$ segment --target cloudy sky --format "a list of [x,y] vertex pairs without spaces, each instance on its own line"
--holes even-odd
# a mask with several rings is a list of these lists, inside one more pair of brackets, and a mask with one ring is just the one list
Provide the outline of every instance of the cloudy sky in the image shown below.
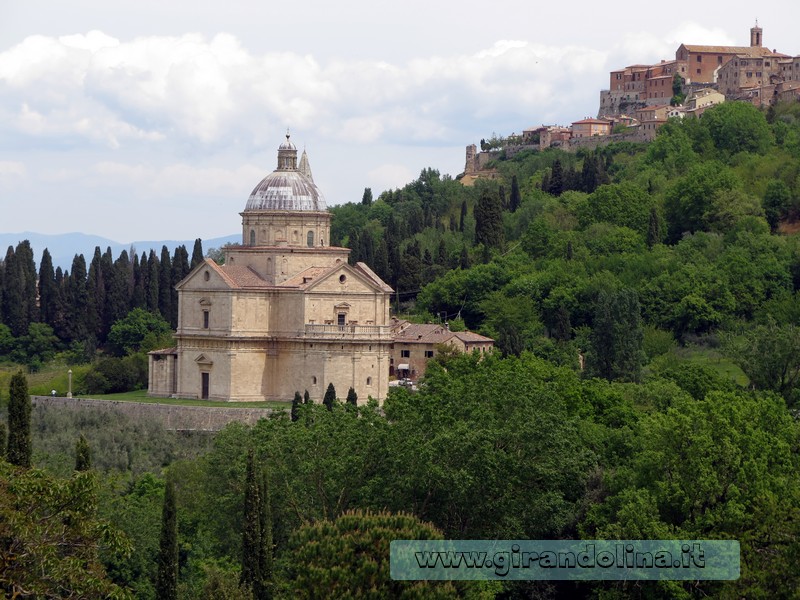
[[507,134],[540,124],[564,124],[597,113],[599,90],[607,86],[609,69],[673,57],[679,43],[747,45],[755,18],[763,28],[765,45],[791,55],[800,54],[796,29],[800,14],[796,0],[772,2],[770,14],[751,14],[733,7],[750,5],[713,0],[695,4],[683,16],[679,5],[631,5],[630,10],[607,8],[585,0],[567,2],[414,0],[299,0],[292,2],[237,0],[0,0],[0,232],[92,233],[123,242],[134,240],[212,238],[237,232],[247,196],[263,176],[275,169],[277,147],[288,127],[297,146],[308,151],[314,177],[330,205],[360,200],[364,187],[379,191],[404,185],[429,166],[454,176],[463,170],[465,146],[495,133]]

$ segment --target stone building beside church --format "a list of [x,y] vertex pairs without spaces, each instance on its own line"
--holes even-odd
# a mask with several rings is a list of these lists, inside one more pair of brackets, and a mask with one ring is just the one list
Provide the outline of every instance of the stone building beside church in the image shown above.
[[176,347],[150,352],[148,396],[238,401],[291,400],[296,392],[308,391],[312,400],[321,401],[330,382],[342,399],[353,386],[362,404],[371,396],[382,402],[388,391],[391,344],[389,309],[392,289],[363,262],[351,267],[347,261],[350,249],[330,246],[330,216],[323,196],[314,183],[305,151],[298,166],[296,149],[288,137],[279,148],[277,169],[265,177],[253,190],[242,213],[242,245],[227,247],[223,266],[207,259],[196,267],[177,285],[179,309]]

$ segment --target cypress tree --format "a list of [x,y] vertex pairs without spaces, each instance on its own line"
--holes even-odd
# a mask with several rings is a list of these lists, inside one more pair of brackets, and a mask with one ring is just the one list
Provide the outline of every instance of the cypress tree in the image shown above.
[[371,206],[373,200],[373,196],[371,188],[365,187],[363,195],[361,204],[367,206]]
[[386,240],[384,237],[380,242],[375,253],[374,264],[374,269],[378,276],[385,281],[389,280],[391,276],[391,273],[389,265],[389,254]]
[[4,459],[6,457],[7,443],[8,438],[7,433],[7,429],[5,423],[0,422],[0,459]]
[[202,247],[202,242],[200,238],[197,238],[194,243],[191,261],[190,268],[193,269],[199,264],[204,261],[204,255]]
[[176,287],[178,283],[184,279],[190,270],[188,252],[185,246],[181,245],[175,249],[172,262],[172,271],[170,291],[171,291],[171,313],[168,319],[173,329],[177,328],[178,314],[178,293]]
[[42,253],[39,271],[38,283],[39,299],[39,315],[41,322],[45,323],[55,328],[58,299],[58,290],[56,286],[54,269],[50,252],[46,247]]
[[9,463],[26,468],[30,468],[32,449],[30,424],[31,414],[31,403],[26,378],[21,370],[11,377],[9,389],[8,424],[8,442],[7,459]]
[[358,398],[357,394],[353,387],[350,387],[347,396],[346,401],[348,405],[357,406],[357,402]]
[[154,251],[150,250],[147,261],[147,277],[146,296],[147,308],[150,312],[159,313],[159,261]]
[[140,259],[135,253],[132,269],[133,273],[133,288],[130,309],[138,308],[147,309],[147,257],[143,252]]
[[547,191],[554,196],[560,196],[564,189],[564,179],[565,175],[560,160],[556,159],[553,163],[549,179],[549,185]]
[[498,197],[501,208],[504,210],[508,209],[508,205],[504,186],[500,185],[498,191]]
[[75,454],[76,452],[75,471],[88,471],[91,467],[91,455],[90,447],[87,440],[82,433],[77,440]]
[[158,279],[159,284],[158,291],[158,309],[160,314],[166,321],[171,323],[172,319],[172,267],[169,249],[163,244],[161,251],[159,264]]
[[102,255],[99,247],[96,245],[92,261],[89,266],[87,278],[87,290],[89,302],[87,306],[82,307],[86,313],[87,325],[90,334],[96,339],[102,340],[102,313],[105,302],[105,283],[103,277],[101,265]]
[[488,248],[502,248],[504,241],[504,235],[502,217],[502,209],[500,205],[499,200],[488,193],[484,193],[479,200],[476,206],[475,210],[476,232],[475,230],[476,243],[482,244]]
[[85,258],[81,255],[75,255],[69,277],[65,287],[66,294],[65,303],[66,321],[65,326],[68,336],[68,341],[78,341],[84,343],[89,341],[90,335],[87,306],[90,306],[89,293],[87,289],[87,278]]
[[511,191],[509,203],[509,207],[511,212],[515,212],[519,208],[521,204],[521,196],[518,183],[517,176],[513,174],[511,185]]
[[336,391],[334,386],[332,382],[328,386],[325,393],[323,403],[328,409],[328,410],[332,410],[334,404],[336,400]]
[[261,535],[259,487],[256,475],[254,452],[252,448],[248,451],[244,493],[242,547],[242,565],[240,579],[240,585],[252,588],[256,582],[261,580],[259,553],[259,549],[261,541]]
[[109,269],[109,274],[107,278],[106,308],[105,317],[106,335],[114,323],[128,314],[131,309],[131,297],[133,289],[133,280],[131,266],[127,252],[123,250],[117,260],[113,262]]
[[471,264],[469,254],[466,246],[463,246],[461,252],[459,265],[461,269],[465,270],[470,268]]
[[661,239],[660,228],[660,219],[656,207],[651,207],[649,217],[649,221],[647,237],[647,242],[648,248],[652,248],[655,244],[660,243]]
[[177,512],[174,481],[169,476],[166,483],[162,514],[162,523],[158,561],[158,569],[156,583],[156,595],[159,600],[177,600],[178,557],[177,520]]
[[465,221],[467,214],[468,209],[466,200],[463,200],[461,205],[459,225],[459,231],[464,233],[465,225]]
[[253,588],[253,593],[255,600],[269,600],[272,596],[271,589],[273,570],[273,542],[272,519],[271,500],[267,474],[262,470],[258,478],[259,486],[259,526],[260,532],[258,552],[258,563],[260,576]]
[[307,405],[311,404],[310,395],[308,391],[309,390],[305,390],[303,398],[303,402],[306,406]]
[[300,392],[296,391],[292,402],[290,414],[291,420],[292,422],[296,422],[299,417],[299,407],[302,402],[302,398]]

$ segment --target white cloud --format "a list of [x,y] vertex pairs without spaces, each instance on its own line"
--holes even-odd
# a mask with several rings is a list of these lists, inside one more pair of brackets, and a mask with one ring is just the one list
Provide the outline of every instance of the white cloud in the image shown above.
[[385,190],[398,188],[413,180],[417,176],[407,166],[398,164],[384,164],[371,170],[367,174],[367,178],[371,187],[375,190]]

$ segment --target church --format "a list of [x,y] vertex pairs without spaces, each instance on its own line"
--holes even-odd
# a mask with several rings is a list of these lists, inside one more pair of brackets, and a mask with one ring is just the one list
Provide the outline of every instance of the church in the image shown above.
[[389,318],[391,290],[365,263],[348,264],[349,249],[329,245],[331,217],[322,194],[315,185],[305,150],[298,165],[296,148],[288,136],[278,149],[278,166],[254,188],[242,213],[242,244],[224,248],[224,265],[208,259],[194,268],[177,286],[179,313],[175,347],[149,352],[148,396],[237,401],[291,400],[295,393],[308,391],[312,400],[320,402],[331,382],[342,400],[352,386],[361,405],[370,397],[382,402],[388,391],[392,337]]

